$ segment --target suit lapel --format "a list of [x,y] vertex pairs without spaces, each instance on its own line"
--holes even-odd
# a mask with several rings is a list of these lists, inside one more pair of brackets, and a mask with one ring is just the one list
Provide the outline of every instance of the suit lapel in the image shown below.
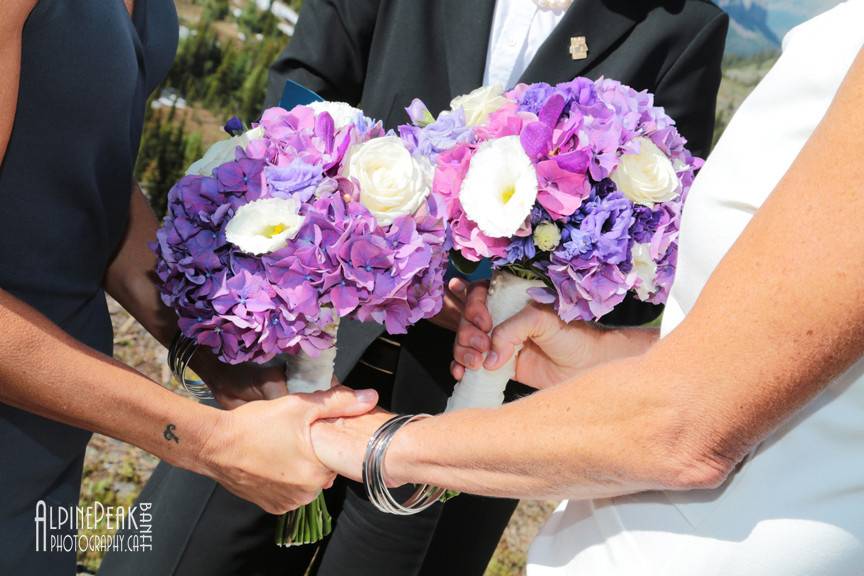
[[[568,81],[586,72],[602,61],[619,40],[628,33],[644,17],[645,9],[640,7],[642,1],[626,0],[576,0],[555,29],[540,48],[537,54],[520,79],[520,83],[546,82],[552,84]],[[589,49],[588,58],[583,60],[573,60],[570,53],[570,40],[577,35],[586,37]]]
[[448,75],[451,97],[467,93],[481,86],[485,69],[486,59],[496,0],[436,0],[441,2],[444,12],[443,16],[445,44]]

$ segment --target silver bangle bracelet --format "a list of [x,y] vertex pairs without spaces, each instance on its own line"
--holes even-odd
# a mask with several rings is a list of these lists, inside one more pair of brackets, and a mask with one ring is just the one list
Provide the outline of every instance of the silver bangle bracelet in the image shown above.
[[387,487],[383,477],[383,465],[387,450],[395,434],[404,426],[412,422],[430,417],[428,414],[396,416],[387,421],[373,434],[368,443],[363,462],[362,477],[369,501],[380,511],[391,514],[406,516],[420,513],[441,500],[445,493],[445,489],[424,485],[419,486],[412,496],[402,504],[397,501]]
[[210,400],[214,398],[211,391],[202,380],[187,378],[188,367],[197,350],[198,346],[194,340],[183,335],[178,331],[169,349],[167,362],[173,379],[198,400]]

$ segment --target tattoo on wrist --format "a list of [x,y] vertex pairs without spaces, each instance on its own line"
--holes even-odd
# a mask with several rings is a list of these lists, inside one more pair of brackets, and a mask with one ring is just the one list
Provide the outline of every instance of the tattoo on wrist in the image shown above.
[[172,441],[179,444],[180,439],[175,433],[176,426],[169,423],[164,430],[163,435],[166,441],[170,442]]

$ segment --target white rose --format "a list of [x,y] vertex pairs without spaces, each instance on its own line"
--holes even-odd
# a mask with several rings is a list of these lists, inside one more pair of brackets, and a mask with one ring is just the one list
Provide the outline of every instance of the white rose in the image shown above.
[[308,105],[317,115],[326,112],[333,118],[335,127],[337,131],[347,126],[355,123],[359,117],[363,115],[362,111],[343,102],[332,102],[318,101]]
[[490,114],[494,113],[508,103],[508,100],[503,96],[504,92],[503,88],[499,85],[478,88],[467,95],[460,96],[452,100],[451,105],[451,109],[455,111],[460,108],[464,110],[466,122],[469,126],[476,126],[485,122]]
[[510,238],[517,232],[531,212],[538,194],[538,181],[534,166],[522,147],[519,136],[510,136],[483,143],[472,158],[460,191],[460,202],[466,214],[486,236],[497,238]]
[[637,243],[632,246],[631,256],[632,272],[638,279],[636,288],[636,292],[640,300],[646,301],[657,289],[656,282],[657,268],[657,264],[652,257],[649,244],[641,244]]
[[360,201],[375,217],[379,225],[387,227],[398,217],[415,213],[430,193],[432,177],[432,170],[428,162],[418,160],[413,157],[399,137],[387,136],[371,140],[352,149],[348,161],[347,176],[357,182],[360,188]]
[[263,127],[258,127],[239,136],[233,137],[216,143],[211,146],[206,153],[203,158],[192,164],[187,170],[186,175],[208,176],[212,176],[214,170],[222,165],[235,160],[237,147],[245,148],[252,140],[263,138],[265,133]]
[[557,225],[552,222],[546,221],[539,224],[535,229],[533,233],[533,242],[538,249],[545,252],[551,252],[557,248],[561,239],[561,232]]
[[299,213],[300,207],[299,201],[293,198],[269,198],[255,201],[240,207],[226,226],[226,239],[244,252],[253,255],[260,255],[276,251],[285,247],[289,240],[293,239],[303,225],[304,219]]
[[657,203],[665,202],[673,199],[679,194],[681,185],[675,169],[670,159],[649,138],[639,138],[640,150],[638,154],[626,154],[621,157],[618,167],[610,176],[622,193],[630,200],[636,204],[652,207]]

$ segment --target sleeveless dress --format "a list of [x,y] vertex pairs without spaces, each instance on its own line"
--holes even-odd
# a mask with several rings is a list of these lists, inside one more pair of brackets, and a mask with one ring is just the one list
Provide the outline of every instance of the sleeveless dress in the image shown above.
[[[554,514],[530,549],[529,576],[860,576],[864,570],[864,366],[861,359],[807,407],[753,451],[738,472],[719,490],[678,493],[649,493],[613,499],[564,503]],[[709,276],[789,168],[825,114],[864,43],[864,0],[851,0],[791,31],[785,39],[782,57],[737,113],[694,185],[683,217],[678,275],[664,319],[663,332],[668,334],[689,312]]]
[[[138,0],[131,18],[122,0],[39,0],[24,27],[19,98],[13,131],[0,171],[0,287],[36,309],[77,340],[105,354],[112,354],[112,330],[102,286],[104,274],[126,231],[133,175],[147,96],[166,76],[177,50],[178,20],[172,0]],[[83,457],[90,433],[0,404],[0,574],[73,574],[76,555],[33,551],[35,502],[42,500],[54,505],[77,506]],[[63,386],[64,375],[58,374],[55,385]]]

